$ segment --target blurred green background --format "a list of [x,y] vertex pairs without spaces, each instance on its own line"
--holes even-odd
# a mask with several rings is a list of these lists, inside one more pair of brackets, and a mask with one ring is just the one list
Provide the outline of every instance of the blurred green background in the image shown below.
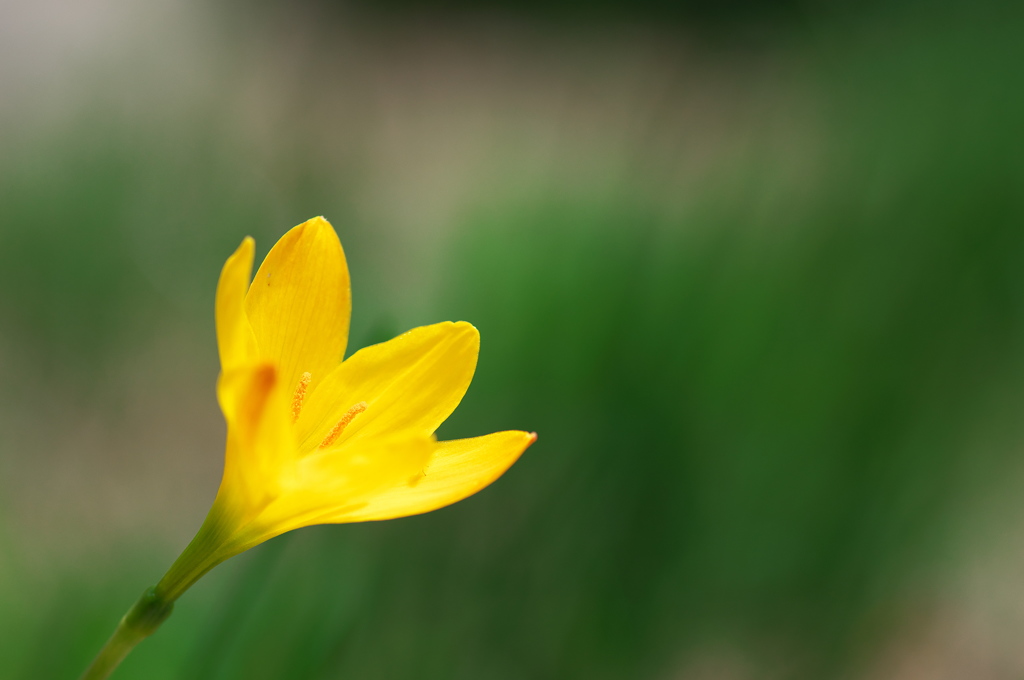
[[274,540],[217,568],[179,601],[174,616],[127,659],[115,679],[310,679],[1006,679],[1024,677],[1024,81],[1024,13],[1012,3],[798,2],[409,3],[5,0],[0,18],[0,678],[76,678],[131,602],[163,573],[203,519],[219,483],[224,431],[212,390],[218,369],[211,308],[219,266],[246,233],[255,236],[260,257],[288,227],[322,213],[338,228],[352,270],[354,311],[350,351],[427,322],[466,318],[482,331],[478,373],[464,403],[438,434],[447,439],[512,428],[536,430],[541,438],[501,480],[471,499],[428,515],[382,523],[308,528]]

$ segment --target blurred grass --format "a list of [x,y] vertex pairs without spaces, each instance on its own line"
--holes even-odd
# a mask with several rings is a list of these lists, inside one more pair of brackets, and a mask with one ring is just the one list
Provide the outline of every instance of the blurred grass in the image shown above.
[[[536,429],[541,439],[500,482],[469,501],[429,515],[389,523],[315,528],[273,541],[218,569],[181,601],[173,618],[124,664],[120,678],[685,678],[689,660],[721,645],[755,668],[752,677],[811,678],[855,676],[904,623],[918,584],[935,570],[958,516],[1004,477],[1020,478],[1017,454],[1024,381],[1024,153],[1024,94],[1017,85],[1019,16],[978,12],[922,12],[815,24],[792,51],[820,106],[821,126],[806,174],[781,173],[793,160],[756,136],[741,160],[717,165],[681,198],[673,187],[660,203],[642,198],[661,179],[640,162],[609,189],[500,191],[468,205],[451,235],[433,317],[470,319],[484,336],[480,367],[467,399],[439,434],[456,438],[509,427]],[[234,170],[231,153],[208,129],[191,152],[177,154],[173,144],[140,145],[88,120],[85,133],[51,143],[38,163],[4,162],[0,211],[0,312],[4,375],[21,375],[23,361],[52,385],[90,385],[131,346],[168,323],[202,326],[213,348],[208,309],[217,269],[243,232],[255,232],[264,249],[285,226],[321,211],[341,225],[357,288],[355,347],[384,338],[410,321],[371,293],[360,318],[360,280],[358,249],[371,247],[330,175],[292,166],[278,171],[286,189],[270,198],[257,178]],[[1,535],[0,661],[14,679],[74,677],[126,608],[172,557],[156,541],[122,542],[92,570],[65,563],[39,572],[14,538]],[[0,462],[16,454],[0,435]]]

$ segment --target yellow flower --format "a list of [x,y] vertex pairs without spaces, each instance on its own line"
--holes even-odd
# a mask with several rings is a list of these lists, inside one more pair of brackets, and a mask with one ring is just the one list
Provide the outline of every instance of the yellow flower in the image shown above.
[[447,322],[416,328],[392,340],[360,350],[344,361],[351,309],[349,276],[342,247],[331,225],[319,216],[292,229],[273,246],[250,285],[255,243],[247,237],[223,267],[216,294],[216,327],[222,371],[216,392],[228,426],[224,473],[217,497],[199,533],[154,591],[162,601],[172,601],[217,563],[284,532],[304,526],[389,519],[427,512],[466,498],[498,478],[537,437],[534,433],[506,431],[468,439],[436,442],[433,433],[458,405],[472,380],[479,348],[479,334],[471,324]]

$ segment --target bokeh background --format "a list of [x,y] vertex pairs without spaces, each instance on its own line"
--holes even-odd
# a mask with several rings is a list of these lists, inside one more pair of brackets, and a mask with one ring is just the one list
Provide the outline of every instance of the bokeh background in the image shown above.
[[449,439],[515,427],[540,432],[540,439],[502,479],[475,497],[432,514],[390,522],[309,528],[281,537],[224,564],[188,592],[164,627],[130,656],[115,678],[557,680],[1007,679],[1024,677],[1024,20],[1020,3],[809,0],[547,3],[122,0],[0,0],[0,678],[41,680],[76,677],[138,594],[161,576],[201,522],[219,483],[224,430],[212,391],[218,369],[211,307],[219,267],[245,234],[256,236],[259,258],[287,228],[319,213],[333,221],[347,250],[354,288],[353,349],[443,318],[472,320],[484,337],[478,373],[462,406],[438,434]]

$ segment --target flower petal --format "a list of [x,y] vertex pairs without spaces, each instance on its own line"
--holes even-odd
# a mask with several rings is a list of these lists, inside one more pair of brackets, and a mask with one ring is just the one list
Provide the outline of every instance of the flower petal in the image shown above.
[[228,371],[248,361],[252,356],[255,346],[254,338],[244,311],[244,301],[249,285],[252,269],[254,253],[254,240],[250,237],[246,237],[235,252],[229,257],[222,269],[217,288],[215,306],[216,330],[222,371]]
[[310,391],[340,363],[346,348],[351,308],[351,296],[349,275],[343,250],[333,227],[321,216],[292,228],[273,247],[260,267],[245,299],[245,309],[262,356],[272,360],[278,367],[282,389],[289,393],[294,390],[304,372],[311,373]]
[[367,506],[382,490],[407,485],[409,481],[421,475],[437,446],[433,437],[406,433],[397,437],[377,438],[362,445],[320,451],[299,461],[294,485],[281,493],[253,523],[253,533],[246,541],[263,540],[296,528],[326,523],[346,522],[349,514]]
[[267,361],[240,366],[221,375],[217,385],[218,398],[227,423],[227,440],[224,475],[219,495],[224,494],[251,511],[257,511],[279,492],[281,485],[293,475],[294,440],[285,405],[285,396],[280,386],[275,366]]
[[449,505],[476,493],[500,477],[536,439],[536,434],[517,431],[505,431],[474,438],[438,442],[436,451],[424,471],[423,476],[409,483],[394,486],[373,496],[367,505],[342,513],[334,522],[347,522],[383,520],[423,513]]
[[479,349],[479,332],[467,322],[444,322],[414,329],[389,341],[362,349],[349,358],[323,381],[316,394],[309,398],[296,425],[300,451],[314,451],[330,430],[354,405],[365,403],[365,408],[347,424],[339,442],[391,435],[406,430],[412,430],[424,436],[432,433],[454,410],[466,392],[474,373]]

